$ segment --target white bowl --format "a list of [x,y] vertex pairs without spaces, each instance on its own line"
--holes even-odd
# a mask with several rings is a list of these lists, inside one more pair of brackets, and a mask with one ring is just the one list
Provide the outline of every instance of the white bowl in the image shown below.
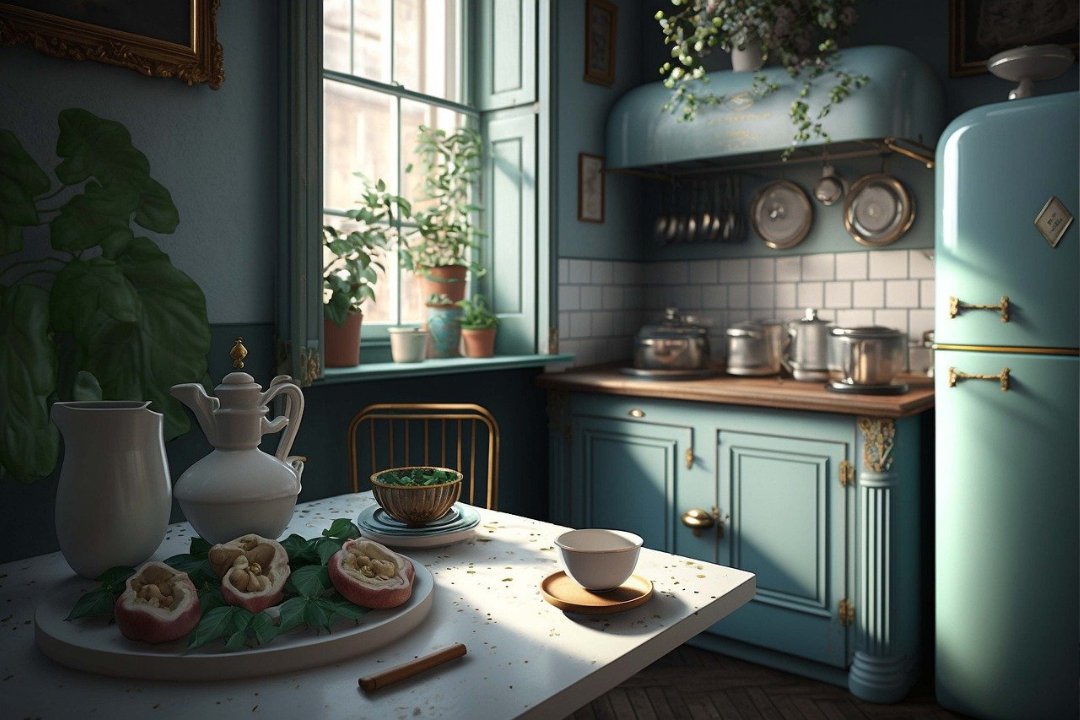
[[563,565],[568,575],[581,586],[592,591],[602,591],[617,588],[631,576],[636,566],[643,541],[638,535],[625,531],[602,529],[581,529],[566,532],[556,538],[555,543],[559,548]]

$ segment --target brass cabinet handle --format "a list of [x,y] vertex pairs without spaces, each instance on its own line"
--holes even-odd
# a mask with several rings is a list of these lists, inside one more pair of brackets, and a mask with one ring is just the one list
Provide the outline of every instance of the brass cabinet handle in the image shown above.
[[628,411],[628,416],[638,419],[645,417],[645,412],[638,408],[633,408]]
[[718,508],[713,507],[711,512],[698,508],[694,508],[686,511],[682,514],[681,519],[682,523],[693,531],[695,537],[700,536],[702,530],[710,528],[719,523],[718,532],[721,538],[723,535],[723,520],[720,519]]
[[694,461],[694,454],[692,446],[686,450],[684,455],[686,467],[688,469],[692,469]]
[[954,296],[950,296],[949,315],[950,318],[955,318],[964,310],[993,310],[998,312],[1002,323],[1009,323],[1009,300],[1007,296],[1003,296],[997,304],[974,304],[966,303]]
[[1009,390],[1010,380],[1010,370],[1007,366],[997,374],[971,374],[960,371],[953,367],[950,367],[948,373],[948,387],[955,387],[958,381],[963,380],[985,380],[998,381],[1000,384],[1000,389],[1004,392]]

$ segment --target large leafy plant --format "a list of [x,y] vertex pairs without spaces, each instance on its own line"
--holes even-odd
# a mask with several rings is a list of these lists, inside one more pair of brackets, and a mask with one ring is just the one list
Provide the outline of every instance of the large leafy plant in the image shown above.
[[[777,59],[791,77],[801,82],[797,99],[790,105],[789,116],[794,128],[792,146],[785,154],[789,154],[795,145],[816,138],[828,142],[829,136],[822,122],[833,107],[869,81],[867,75],[850,73],[836,66],[838,41],[857,21],[856,0],[670,0],[675,10],[669,13],[658,11],[655,16],[661,27],[665,44],[671,46],[671,59],[659,69],[666,86],[674,91],[664,109],[681,113],[684,120],[693,120],[700,106],[719,104],[725,98],[707,91],[707,71],[702,63],[715,47],[729,52],[756,44],[760,46],[764,60]],[[819,78],[830,76],[826,99],[812,113],[808,100]],[[775,91],[780,86],[759,71],[754,76],[752,91],[763,96]]]
[[339,325],[344,323],[349,313],[360,311],[364,301],[375,301],[374,287],[378,279],[378,272],[385,269],[381,261],[387,251],[394,246],[400,235],[400,222],[410,217],[412,207],[407,200],[388,191],[385,183],[381,178],[373,185],[364,180],[359,206],[345,213],[352,226],[340,229],[330,225],[323,226],[323,243],[326,261],[323,268],[324,300],[324,316]]
[[134,226],[156,233],[173,233],[180,217],[168,190],[151,177],[147,157],[133,146],[126,127],[78,108],[61,111],[56,152],[61,159],[49,175],[30,155],[12,132],[0,128],[0,477],[28,483],[51,474],[59,453],[58,431],[48,418],[52,401],[95,398],[150,400],[154,409],[164,413],[164,434],[168,440],[189,430],[188,414],[168,393],[173,384],[202,379],[206,376],[210,337],[204,294],[192,279],[172,265],[167,255],[148,237],[136,237]]
[[422,195],[427,204],[415,214],[417,231],[400,249],[401,264],[408,270],[423,273],[425,268],[465,264],[477,277],[484,273],[475,256],[482,233],[475,225],[476,215],[483,209],[471,200],[481,172],[482,144],[480,133],[464,126],[451,133],[437,128],[420,125],[417,149],[424,176]]

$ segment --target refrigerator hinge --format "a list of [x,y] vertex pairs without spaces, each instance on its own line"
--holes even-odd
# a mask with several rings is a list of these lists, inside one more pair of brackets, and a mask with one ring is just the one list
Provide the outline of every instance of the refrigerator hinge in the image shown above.
[[853,464],[845,458],[839,465],[839,480],[842,487],[846,487],[852,484],[855,479],[855,473]]
[[853,624],[855,617],[855,610],[853,605],[849,599],[845,598],[840,600],[838,608],[838,616],[842,626],[847,627]]

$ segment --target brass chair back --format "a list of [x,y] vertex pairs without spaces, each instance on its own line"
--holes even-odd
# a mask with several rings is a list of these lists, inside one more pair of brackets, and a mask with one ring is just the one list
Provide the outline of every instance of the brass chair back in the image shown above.
[[361,488],[360,476],[367,478],[375,472],[393,467],[423,466],[442,466],[459,470],[463,475],[462,501],[478,505],[478,492],[483,491],[479,499],[486,508],[495,509],[497,505],[500,440],[498,423],[490,412],[480,405],[464,403],[381,403],[367,406],[354,415],[348,427],[349,461],[352,491],[359,492]]

